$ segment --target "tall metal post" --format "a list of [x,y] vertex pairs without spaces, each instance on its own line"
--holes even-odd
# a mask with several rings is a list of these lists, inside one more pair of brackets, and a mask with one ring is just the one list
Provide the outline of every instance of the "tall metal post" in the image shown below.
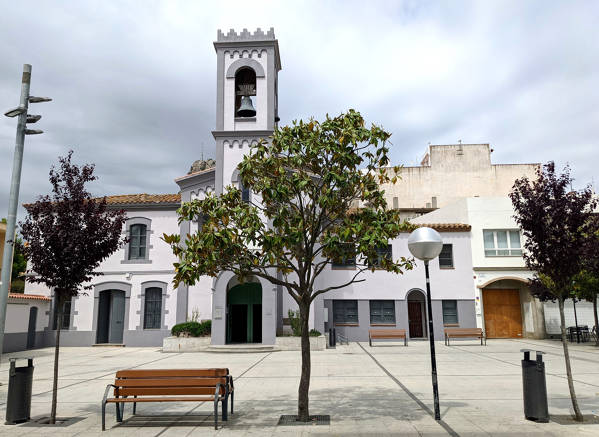
[[429,263],[426,259],[424,262],[425,266],[426,282],[428,317],[430,351],[431,359],[432,379],[434,402],[434,410],[435,420],[440,420],[440,413],[438,389],[437,375],[436,360],[434,338],[433,318],[429,274]]
[[2,356],[6,313],[6,309],[8,297],[9,287],[11,280],[14,244],[16,229],[16,222],[24,146],[24,141],[27,118],[31,73],[32,66],[28,64],[24,64],[22,78],[22,86],[19,106],[26,109],[18,116],[15,150],[13,160],[13,164],[7,221],[7,225],[1,275],[0,296],[0,358]]

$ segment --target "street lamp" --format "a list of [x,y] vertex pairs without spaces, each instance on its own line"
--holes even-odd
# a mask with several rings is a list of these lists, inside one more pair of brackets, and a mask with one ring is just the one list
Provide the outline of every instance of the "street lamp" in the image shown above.
[[429,261],[437,257],[440,253],[443,246],[443,242],[439,233],[432,228],[424,227],[420,227],[413,231],[408,238],[408,248],[412,255],[418,259],[424,261],[425,268],[427,299],[429,334],[430,351],[431,357],[432,379],[434,402],[434,414],[436,420],[440,420],[440,416],[438,388],[436,362],[434,338],[434,334],[429,273]]
[[16,234],[16,220],[22,165],[25,135],[34,135],[44,133],[38,129],[27,129],[27,123],[35,123],[41,119],[41,115],[31,115],[27,113],[29,103],[37,103],[51,101],[48,97],[34,97],[29,95],[31,74],[31,65],[24,64],[21,84],[22,84],[19,107],[6,111],[4,115],[11,118],[18,116],[15,150],[13,161],[13,169],[11,183],[5,240],[0,281],[0,357],[2,353],[7,302],[12,270],[12,265],[14,245],[14,241]]

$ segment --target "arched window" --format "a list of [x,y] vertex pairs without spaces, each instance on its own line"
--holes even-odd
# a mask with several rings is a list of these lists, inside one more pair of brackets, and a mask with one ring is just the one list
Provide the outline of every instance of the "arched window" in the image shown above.
[[249,188],[244,186],[242,182],[240,180],[239,184],[239,188],[241,192],[241,198],[242,202],[249,203],[250,203],[250,190]]
[[235,73],[235,117],[254,117],[256,114],[254,103],[251,98],[251,96],[256,96],[256,73],[252,68],[246,67],[242,67]]
[[144,315],[144,323],[143,325],[144,329],[160,329],[162,305],[162,290],[157,287],[152,287],[145,290]]
[[133,224],[130,228],[129,255],[129,259],[145,259],[146,255],[147,246],[147,226],[143,224]]

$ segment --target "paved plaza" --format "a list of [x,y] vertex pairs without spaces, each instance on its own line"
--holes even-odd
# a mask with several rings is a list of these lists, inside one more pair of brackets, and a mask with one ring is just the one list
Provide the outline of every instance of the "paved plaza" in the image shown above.
[[[485,348],[473,341],[457,342],[449,348],[437,342],[437,353],[442,421],[438,423],[431,417],[432,399],[428,342],[410,342],[409,347],[381,344],[371,347],[366,343],[354,343],[312,353],[311,414],[330,414],[330,425],[307,426],[276,426],[282,414],[295,414],[300,368],[300,352],[240,353],[162,353],[159,348],[62,348],[58,400],[59,417],[72,418],[66,425],[53,427],[31,423],[16,425],[0,425],[0,436],[81,436],[85,435],[202,436],[334,435],[338,436],[419,435],[458,435],[463,436],[494,435],[599,435],[599,423],[569,423],[570,403],[561,346],[558,341],[512,340],[490,340]],[[190,368],[194,367],[229,367],[235,378],[235,414],[217,431],[213,430],[212,404],[139,404],[136,417],[131,415],[131,405],[126,406],[124,423],[116,424],[113,405],[107,409],[107,431],[101,432],[100,402],[106,385],[113,379],[115,371],[126,368]],[[548,424],[537,424],[523,419],[521,368],[522,347],[546,351],[547,382],[551,420]],[[49,348],[25,353],[4,355],[0,370],[0,413],[4,422],[8,375],[8,357],[32,355],[35,359],[32,411],[32,418],[49,415],[51,397],[53,350]],[[572,365],[579,402],[585,416],[596,421],[599,410],[599,348],[585,344],[571,346]]]

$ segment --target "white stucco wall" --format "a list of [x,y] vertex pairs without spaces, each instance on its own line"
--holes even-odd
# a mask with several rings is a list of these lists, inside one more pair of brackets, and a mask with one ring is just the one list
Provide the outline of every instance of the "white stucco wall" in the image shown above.
[[[143,210],[127,211],[127,219],[142,217],[151,220],[149,242],[150,247],[149,254],[150,263],[124,263],[125,257],[125,247],[118,250],[100,264],[98,271],[104,273],[100,276],[95,277],[85,286],[92,285],[92,290],[82,290],[81,294],[74,301],[71,310],[74,315],[72,328],[81,331],[89,331],[93,329],[95,321],[93,319],[94,297],[93,286],[99,284],[107,282],[119,282],[131,285],[131,295],[129,302],[128,325],[124,329],[135,330],[140,324],[141,297],[142,283],[149,281],[159,281],[167,284],[167,296],[165,302],[165,324],[169,327],[175,324],[176,312],[176,291],[173,287],[172,283],[174,272],[173,264],[176,260],[169,246],[161,238],[163,233],[172,234],[179,234],[179,227],[175,210]],[[26,283],[25,293],[52,296],[51,290],[41,284],[36,284]]]
[[[439,269],[438,259],[431,261],[429,265],[432,299],[475,299],[472,287],[472,269],[469,232],[441,232],[444,244],[453,244],[454,269]],[[424,264],[418,260],[413,270],[406,271],[401,275],[379,270],[363,272],[361,278],[366,281],[353,284],[338,290],[329,291],[326,295],[326,299],[391,299],[398,300],[405,299],[409,290],[416,288],[425,290],[426,285],[425,281]],[[319,288],[328,286],[341,284],[348,280],[355,274],[355,270],[348,270],[331,268],[322,277],[318,284]],[[397,259],[402,256],[411,257],[407,245],[408,234],[403,234],[398,238],[392,241],[393,258]]]
[[24,299],[17,299],[9,297],[6,310],[5,329],[5,333],[22,333],[28,331],[28,327],[31,307],[37,307],[38,309],[36,323],[36,331],[43,331],[48,325],[48,314],[50,302],[44,301]]

